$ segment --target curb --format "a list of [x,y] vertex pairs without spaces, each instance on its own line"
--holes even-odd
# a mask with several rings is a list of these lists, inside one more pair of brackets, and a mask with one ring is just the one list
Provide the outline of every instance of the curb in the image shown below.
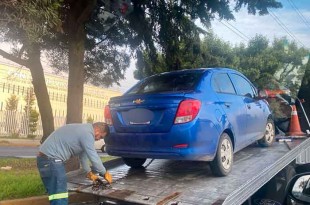
[[[27,198],[10,200],[0,201],[0,205],[50,205],[49,201],[48,200],[48,196],[46,195],[42,196],[31,197]],[[91,194],[79,193],[73,192],[69,192],[69,204],[73,203],[82,202],[80,201],[87,202],[95,202],[97,197]]]

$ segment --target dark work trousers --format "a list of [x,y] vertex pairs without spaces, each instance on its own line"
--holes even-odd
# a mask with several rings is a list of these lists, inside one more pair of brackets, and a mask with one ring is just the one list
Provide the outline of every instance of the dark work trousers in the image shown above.
[[37,166],[43,183],[47,191],[49,197],[50,205],[66,205],[68,204],[68,200],[67,179],[64,164],[61,160],[45,157],[47,156],[37,156]]

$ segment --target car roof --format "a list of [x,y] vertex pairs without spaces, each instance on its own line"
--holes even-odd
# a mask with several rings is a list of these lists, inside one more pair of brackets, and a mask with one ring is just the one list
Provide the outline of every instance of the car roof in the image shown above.
[[200,72],[203,73],[208,71],[215,72],[221,71],[230,72],[236,72],[240,73],[239,72],[233,69],[224,67],[212,67],[208,68],[198,68],[188,69],[178,70],[174,71],[166,72],[161,73],[150,76],[150,77],[157,76],[165,75],[169,74],[184,73]]

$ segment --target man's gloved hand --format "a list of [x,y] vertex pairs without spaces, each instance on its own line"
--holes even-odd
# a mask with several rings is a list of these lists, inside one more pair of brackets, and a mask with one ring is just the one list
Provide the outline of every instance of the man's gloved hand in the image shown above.
[[107,170],[106,172],[103,177],[104,177],[104,178],[110,185],[112,182],[112,176]]
[[99,178],[99,177],[90,171],[91,172],[88,172],[86,177],[94,182],[96,182]]

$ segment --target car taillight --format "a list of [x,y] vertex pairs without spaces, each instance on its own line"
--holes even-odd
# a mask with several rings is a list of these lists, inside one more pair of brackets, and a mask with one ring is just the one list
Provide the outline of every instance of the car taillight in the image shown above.
[[179,105],[176,116],[174,122],[174,124],[178,124],[185,123],[192,121],[197,115],[199,111],[201,106],[201,102],[198,100],[183,100]]
[[112,118],[109,106],[107,105],[106,104],[104,111],[104,115],[105,121],[108,125],[112,125]]

